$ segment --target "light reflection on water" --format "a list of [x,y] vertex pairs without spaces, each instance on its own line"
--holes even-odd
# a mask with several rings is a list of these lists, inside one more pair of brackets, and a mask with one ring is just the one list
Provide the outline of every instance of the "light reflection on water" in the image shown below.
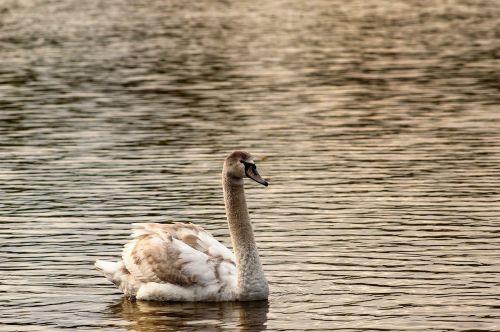
[[[500,143],[498,39],[500,10],[495,1],[403,1],[226,2],[200,1],[195,4],[163,1],[89,1],[7,0],[0,4],[0,182],[0,330],[136,330],[320,330],[497,330],[499,325],[500,263],[498,227],[500,219],[499,179]],[[220,184],[221,163],[226,153],[241,148],[256,154],[260,173],[271,180],[269,189],[248,184],[247,195],[262,258],[272,293],[268,303],[180,304],[128,302],[92,268],[95,258],[117,258],[133,222],[185,221],[200,224],[229,245]]]
[[227,303],[174,303],[167,305],[156,302],[148,302],[142,301],[132,302],[123,298],[120,302],[111,305],[106,309],[105,314],[112,318],[117,317],[121,317],[132,324],[128,326],[131,329],[141,331],[157,331],[159,327],[163,330],[168,331],[177,331],[181,330],[198,331],[218,331],[222,328],[235,331],[254,331],[264,330],[267,320],[267,316],[269,305],[267,301],[246,302],[236,303],[231,302]]

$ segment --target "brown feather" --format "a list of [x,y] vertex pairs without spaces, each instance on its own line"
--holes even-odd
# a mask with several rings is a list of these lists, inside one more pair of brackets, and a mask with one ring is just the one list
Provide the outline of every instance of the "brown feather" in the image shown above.
[[[207,248],[201,245],[199,236],[200,232],[206,232],[201,227],[191,224],[173,223],[175,224],[142,224],[141,226],[145,232],[138,236],[129,244],[133,248],[125,248],[123,255],[123,260],[130,274],[142,282],[155,282],[175,284],[181,286],[190,286],[198,283],[196,276],[187,273],[183,271],[183,267],[184,263],[180,257],[180,253],[172,243],[173,239],[178,239],[194,249],[209,255]],[[216,268],[220,263],[223,257],[210,257]],[[218,272],[214,271],[218,276]]]

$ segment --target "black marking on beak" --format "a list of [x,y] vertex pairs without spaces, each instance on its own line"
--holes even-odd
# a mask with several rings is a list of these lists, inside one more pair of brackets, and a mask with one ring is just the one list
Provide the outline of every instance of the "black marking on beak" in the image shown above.
[[245,172],[246,176],[259,183],[267,187],[268,186],[268,182],[263,179],[258,172],[257,169],[256,165],[253,163],[242,160],[239,161],[244,164],[245,168]]

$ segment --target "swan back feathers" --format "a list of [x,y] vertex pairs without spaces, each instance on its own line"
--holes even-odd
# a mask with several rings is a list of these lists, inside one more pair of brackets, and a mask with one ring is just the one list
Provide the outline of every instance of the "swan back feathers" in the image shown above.
[[160,224],[146,223],[144,224],[135,224],[132,235],[133,239],[125,245],[120,262],[116,263],[101,261],[96,261],[96,267],[128,296],[140,299],[175,301],[222,300],[231,300],[236,298],[237,274],[235,259],[232,252],[212,237],[212,235],[196,225],[179,223],[173,224]]
[[217,281],[217,269],[223,260],[235,265],[234,255],[225,247],[208,233],[200,227],[192,224],[152,224],[134,224],[133,240],[126,245],[122,255],[122,259],[127,270],[138,280],[145,282],[169,283],[181,286],[206,285]]

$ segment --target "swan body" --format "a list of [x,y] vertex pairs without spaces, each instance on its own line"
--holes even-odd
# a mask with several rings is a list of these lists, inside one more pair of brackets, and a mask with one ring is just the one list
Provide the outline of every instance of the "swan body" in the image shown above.
[[218,241],[208,232],[196,225],[179,223],[168,224],[146,223],[134,224],[132,240],[125,245],[120,262],[110,262],[97,260],[95,266],[128,297],[143,300],[176,301],[211,301],[262,300],[268,298],[268,285],[260,261],[246,204],[242,178],[248,177],[266,186],[267,182],[260,177],[250,154],[242,151],[235,151],[227,157],[224,163],[222,178],[227,219],[235,254]]

